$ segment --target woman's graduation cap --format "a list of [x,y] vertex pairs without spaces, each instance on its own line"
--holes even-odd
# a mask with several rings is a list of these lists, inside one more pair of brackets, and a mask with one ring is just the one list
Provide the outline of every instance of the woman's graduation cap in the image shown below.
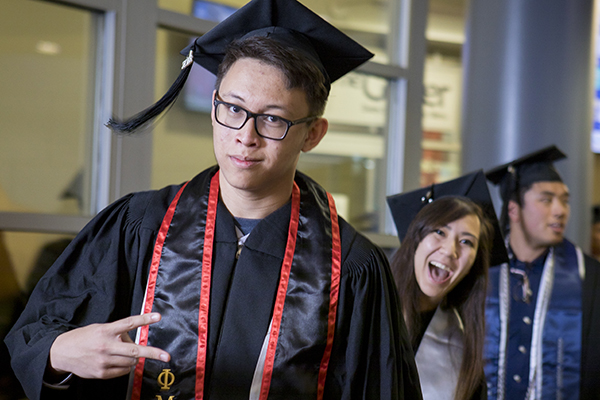
[[503,229],[508,229],[508,202],[521,188],[528,187],[537,182],[563,182],[561,176],[555,168],[553,162],[566,158],[566,155],[554,145],[552,145],[528,154],[510,162],[494,168],[490,170],[486,173],[486,177],[495,185],[499,185],[502,202],[502,210],[500,222]]
[[490,258],[490,266],[499,265],[508,261],[508,256],[486,181],[484,173],[480,170],[446,182],[432,185],[409,192],[390,196],[387,199],[398,233],[398,237],[402,243],[410,224],[420,210],[432,202],[444,196],[460,196],[469,198],[480,206],[493,227],[494,234]]
[[328,91],[331,83],[370,59],[373,54],[296,0],[253,0],[181,51],[187,57],[182,64],[182,71],[176,81],[167,92],[158,102],[126,121],[121,122],[111,119],[107,125],[113,130],[120,132],[132,132],[153,120],[176,100],[186,80],[193,63],[197,63],[216,75],[218,71],[219,64],[223,61],[228,45],[235,40],[255,36],[267,36],[286,46],[300,51],[312,60],[324,75]]

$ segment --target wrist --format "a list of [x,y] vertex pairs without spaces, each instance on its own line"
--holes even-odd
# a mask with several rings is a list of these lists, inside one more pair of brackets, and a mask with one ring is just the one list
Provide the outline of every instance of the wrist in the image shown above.
[[69,375],[70,371],[61,368],[60,361],[57,357],[61,354],[59,350],[57,354],[57,346],[60,346],[61,336],[63,335],[59,335],[54,341],[50,349],[46,366],[44,374],[44,380],[48,382],[59,382],[66,378]]

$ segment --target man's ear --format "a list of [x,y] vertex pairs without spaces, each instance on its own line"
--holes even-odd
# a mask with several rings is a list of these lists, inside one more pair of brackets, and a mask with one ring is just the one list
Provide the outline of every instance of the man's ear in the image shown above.
[[311,150],[318,145],[326,133],[328,128],[328,120],[324,118],[318,118],[312,122],[309,128],[308,134],[303,145],[302,150],[303,152],[307,152]]
[[215,113],[214,111],[215,105],[214,101],[215,101],[217,91],[215,90],[214,89],[212,95],[211,110],[210,115],[211,119],[211,123],[213,127],[215,124],[214,117]]
[[518,222],[520,219],[520,210],[521,208],[516,201],[512,200],[509,200],[508,205],[508,216],[510,221],[514,222]]

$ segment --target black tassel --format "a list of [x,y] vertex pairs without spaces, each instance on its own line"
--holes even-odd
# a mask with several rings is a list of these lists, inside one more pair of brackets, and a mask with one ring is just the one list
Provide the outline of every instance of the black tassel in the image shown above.
[[[511,165],[508,168],[508,173],[506,177],[502,182],[500,186],[500,193],[502,200],[502,206],[500,218],[500,226],[503,236],[506,236],[510,230],[510,223],[508,213],[508,207],[510,199],[516,193],[519,197],[518,188],[519,190],[518,179],[518,175],[515,167]],[[517,198],[519,204],[521,200]]]
[[178,97],[186,81],[191,69],[192,65],[191,62],[189,65],[182,69],[176,80],[162,98],[156,102],[156,103],[130,118],[124,121],[120,121],[114,118],[110,118],[106,126],[116,133],[126,134],[135,132],[141,128],[145,127],[153,122],[164,110],[173,105],[173,104]]

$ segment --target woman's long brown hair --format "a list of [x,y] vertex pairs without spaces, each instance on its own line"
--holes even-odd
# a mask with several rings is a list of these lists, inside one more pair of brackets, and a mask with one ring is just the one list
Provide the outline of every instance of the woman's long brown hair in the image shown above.
[[419,314],[419,298],[423,295],[416,280],[414,269],[414,257],[416,249],[425,236],[437,229],[468,215],[476,215],[481,223],[478,251],[471,270],[443,300],[441,307],[445,309],[456,308],[464,324],[463,345],[463,358],[455,394],[455,400],[469,400],[484,381],[483,364],[483,348],[485,337],[485,304],[490,253],[492,244],[493,231],[492,226],[476,203],[467,198],[456,196],[446,196],[438,199],[424,207],[411,222],[403,243],[392,259],[391,266],[411,340],[414,348],[422,329]]

